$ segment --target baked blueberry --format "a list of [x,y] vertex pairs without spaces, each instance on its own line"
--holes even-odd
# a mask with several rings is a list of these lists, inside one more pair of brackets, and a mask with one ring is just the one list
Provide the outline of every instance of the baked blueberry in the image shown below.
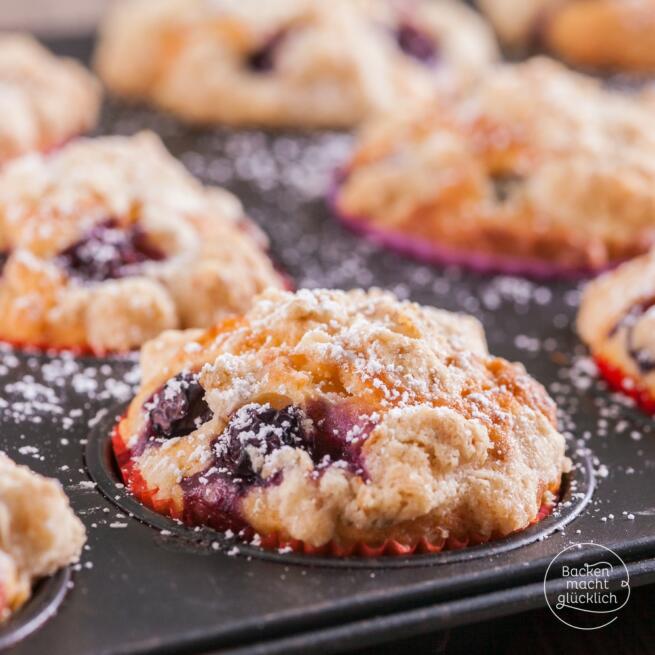
[[199,381],[197,374],[187,373],[180,373],[165,384],[160,390],[156,392],[145,406],[149,413],[149,435],[167,439],[187,435],[212,418],[213,413],[204,399],[204,390]]
[[249,54],[247,61],[247,66],[249,70],[255,73],[267,73],[273,70],[275,65],[275,59],[277,51],[285,36],[285,31],[279,31],[267,40],[257,49]]
[[438,48],[434,39],[424,31],[412,24],[406,22],[400,24],[396,32],[396,38],[398,45],[403,52],[409,56],[425,64],[430,65],[436,63],[438,56]]
[[[251,486],[265,484],[261,474],[261,465],[265,457],[284,446],[297,447],[304,445],[303,412],[292,405],[278,411],[268,404],[251,403],[243,407],[232,416],[223,432],[212,444],[213,460],[208,469],[183,480],[181,486],[184,496],[184,521],[196,525],[208,525],[216,529],[238,531],[248,526],[239,511],[240,499]],[[279,482],[280,476],[268,482]]]
[[193,525],[206,525],[220,531],[232,530],[236,532],[248,526],[239,512],[240,500],[243,494],[244,486],[241,482],[234,480],[215,466],[211,468],[182,480],[181,487],[184,499],[184,507],[182,519],[185,523]]
[[295,447],[307,447],[306,435],[303,426],[304,413],[298,407],[289,406],[280,410],[276,410],[268,404],[262,405],[254,403],[245,406],[236,412],[230,420],[222,435],[216,442],[214,447],[217,465],[232,477],[241,479],[250,483],[261,481],[260,472],[261,463],[266,456],[284,446]]
[[350,469],[363,474],[363,466],[361,460],[361,449],[364,442],[374,427],[374,423],[367,417],[360,419],[354,409],[348,405],[341,405],[329,403],[325,401],[314,400],[308,404],[308,413],[312,421],[313,428],[308,435],[309,446],[314,462],[320,467],[326,467],[338,461],[344,464]]
[[109,219],[91,228],[86,235],[60,253],[59,262],[72,276],[83,281],[100,282],[136,274],[140,264],[149,261],[159,261],[164,259],[164,253],[149,243],[146,234],[138,225],[122,229],[115,220]]
[[492,187],[495,200],[499,203],[503,203],[509,200],[517,190],[522,181],[520,176],[510,173],[499,173],[490,176],[490,180]]

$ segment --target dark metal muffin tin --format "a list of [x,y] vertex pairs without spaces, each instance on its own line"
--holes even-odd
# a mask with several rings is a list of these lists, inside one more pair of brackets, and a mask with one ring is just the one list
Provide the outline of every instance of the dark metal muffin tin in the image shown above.
[[[208,528],[191,529],[157,513],[143,506],[122,486],[108,436],[115,425],[114,415],[110,415],[107,421],[103,421],[92,430],[86,447],[85,461],[88,472],[100,491],[127,514],[161,531],[167,532],[176,539],[204,548],[217,548],[225,552],[233,549],[244,557],[257,557],[283,564],[313,565],[344,568],[398,568],[433,565],[435,555],[419,554],[406,557],[391,557],[387,556],[375,558],[353,557],[343,558],[323,557],[273,551],[242,543],[235,539],[226,539],[225,535]],[[461,549],[444,551],[437,556],[442,564],[467,561],[506,552],[544,538],[554,532],[561,529],[576,518],[589,502],[594,491],[594,478],[590,458],[586,456],[576,456],[575,466],[571,474],[566,474],[562,488],[560,505],[553,514],[525,530],[501,540],[490,543]]]
[[[508,539],[464,550],[413,558],[339,561],[292,554],[267,553],[229,542],[210,530],[189,530],[138,505],[120,485],[108,448],[108,433],[129,399],[136,378],[134,359],[78,360],[0,351],[0,397],[9,401],[9,408],[0,408],[0,447],[16,460],[62,481],[89,534],[88,548],[73,574],[73,583],[55,617],[39,625],[52,611],[67,572],[38,585],[33,601],[0,631],[0,648],[21,637],[11,653],[65,655],[228,652],[281,653],[333,652],[543,606],[543,576],[550,559],[572,543],[596,541],[615,550],[626,560],[633,585],[655,581],[655,437],[651,421],[594,379],[573,328],[580,286],[561,282],[543,284],[507,277],[478,276],[456,269],[423,266],[364,242],[333,221],[320,194],[350,144],[347,135],[186,129],[170,118],[148,110],[109,103],[99,133],[131,133],[146,127],[159,132],[172,152],[205,182],[221,183],[240,195],[250,214],[271,237],[273,256],[300,286],[382,286],[422,303],[473,313],[483,321],[492,353],[522,362],[547,387],[562,409],[561,422],[576,466],[567,482],[564,501],[555,516]],[[87,54],[89,43],[57,43],[60,51]]]
[[68,586],[71,580],[71,573],[69,569],[62,569],[52,576],[37,583],[33,591],[33,596],[19,612],[10,618],[0,631],[0,651],[8,649],[30,635],[37,630],[51,617],[55,615],[66,594]]

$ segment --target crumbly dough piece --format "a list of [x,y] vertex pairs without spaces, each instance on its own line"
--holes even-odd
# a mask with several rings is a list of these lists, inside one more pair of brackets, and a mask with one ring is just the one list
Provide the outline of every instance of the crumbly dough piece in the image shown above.
[[34,473],[25,467],[17,465],[0,451],[0,623],[29,599],[33,583],[40,578],[53,574],[56,570],[77,560],[86,540],[85,529],[70,507],[66,495],[58,482]]

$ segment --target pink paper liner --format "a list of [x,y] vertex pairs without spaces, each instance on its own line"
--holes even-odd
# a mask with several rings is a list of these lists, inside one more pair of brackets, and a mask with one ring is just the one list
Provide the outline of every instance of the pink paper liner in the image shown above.
[[655,396],[634,377],[626,373],[619,367],[611,363],[607,360],[599,356],[594,356],[594,360],[601,376],[607,381],[611,388],[624,394],[633,399],[641,410],[650,415],[655,415]]
[[[409,545],[390,539],[376,545],[359,542],[346,545],[332,541],[317,547],[300,540],[284,538],[276,532],[260,536],[259,546],[265,550],[286,551],[313,556],[340,558],[354,556],[368,558],[385,556],[400,557],[418,554],[434,554],[444,551],[459,550],[469,546],[478,545],[501,539],[510,535],[492,536],[473,535],[463,540],[453,537],[444,538],[437,541],[430,541],[423,536],[416,544]],[[111,439],[115,456],[125,484],[131,492],[142,504],[156,512],[178,520],[183,517],[171,499],[160,500],[156,496],[159,488],[149,487],[131,457],[131,452],[122,439],[120,432],[121,421],[115,426]],[[534,518],[525,529],[539,522],[552,513],[555,503],[544,503]],[[518,529],[514,534],[523,531]]]
[[479,273],[489,273],[521,276],[541,280],[552,280],[556,279],[574,281],[595,276],[618,265],[620,261],[601,267],[571,267],[540,260],[515,258],[486,253],[466,251],[414,237],[374,227],[366,217],[350,215],[339,208],[338,197],[340,188],[347,175],[338,172],[327,194],[327,202],[334,216],[345,226],[376,244],[429,264],[462,266]]

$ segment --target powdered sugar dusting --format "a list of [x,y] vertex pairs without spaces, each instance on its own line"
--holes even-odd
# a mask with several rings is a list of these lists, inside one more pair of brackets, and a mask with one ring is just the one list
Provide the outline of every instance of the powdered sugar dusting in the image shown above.
[[[401,258],[353,236],[334,222],[321,200],[320,185],[330,180],[333,170],[349,147],[350,136],[267,135],[264,139],[252,132],[230,133],[221,130],[188,133],[172,118],[146,110],[114,107],[107,113],[102,130],[130,134],[148,126],[156,130],[186,165],[206,182],[223,183],[242,198],[249,213],[270,234],[275,257],[294,278],[298,286],[346,288],[380,286],[422,303],[472,313],[484,323],[491,352],[525,363],[529,372],[544,383],[560,406],[560,424],[566,435],[570,451],[593,452],[600,483],[592,508],[565,533],[547,538],[555,549],[582,538],[604,541],[618,519],[644,530],[655,529],[655,501],[646,483],[655,468],[655,450],[650,419],[638,413],[624,397],[610,393],[598,379],[594,365],[572,331],[581,285],[536,283],[511,276],[478,277],[455,267],[431,267]],[[100,430],[108,431],[138,382],[138,367],[132,362],[81,360],[66,356],[51,358],[19,354],[0,346],[0,415],[6,427],[0,435],[0,446],[21,462],[60,478],[91,533],[91,550],[82,555],[84,563],[92,563],[96,540],[105,539],[120,547],[124,534],[134,522],[130,516],[118,511],[94,489],[80,483],[89,481],[81,454],[86,440]],[[270,150],[251,164],[246,161],[256,148]],[[222,549],[214,534],[207,542],[210,551]],[[179,534],[157,534],[157,540],[179,540]],[[109,528],[115,523],[128,524],[128,528]],[[240,159],[239,166],[230,164],[231,158]],[[124,489],[116,488],[116,495],[126,494]],[[91,569],[83,569],[81,575],[91,575]],[[302,176],[312,178],[305,187]],[[10,383],[12,394],[3,392]],[[371,360],[372,374],[378,366]]]

